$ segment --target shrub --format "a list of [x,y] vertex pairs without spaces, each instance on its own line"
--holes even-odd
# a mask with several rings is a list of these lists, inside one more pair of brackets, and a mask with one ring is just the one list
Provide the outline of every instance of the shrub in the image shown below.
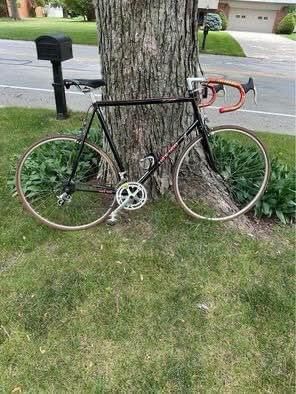
[[220,16],[222,24],[221,30],[224,31],[226,30],[228,25],[228,21],[227,18],[223,12],[224,11],[219,11],[218,14]]
[[[43,145],[36,150],[27,161],[26,165],[30,170],[28,175],[24,170],[23,175],[23,184],[25,193],[31,197],[29,198],[34,198],[35,191],[36,179],[40,180],[46,189],[53,187],[60,182],[60,168],[67,168],[67,163],[69,158],[74,152],[67,150],[70,146],[56,145],[53,143]],[[95,165],[94,160],[93,151],[87,150],[82,153],[82,154],[76,174],[78,174],[82,177]],[[18,156],[13,156],[11,160],[11,164],[7,182],[8,187],[12,194],[16,195],[16,181],[15,176],[16,168],[16,164],[19,158]],[[91,129],[88,136],[88,140],[98,145],[102,145],[101,134],[97,129]],[[70,134],[77,136],[81,133],[73,130]],[[68,170],[68,174],[70,177],[71,169],[69,166]],[[47,160],[42,160],[42,158],[47,157]],[[53,167],[56,170],[53,174]]]
[[289,34],[293,33],[295,26],[295,16],[291,13],[290,13],[284,17],[280,22],[277,28],[277,33],[280,34]]
[[67,10],[71,16],[78,15],[80,15],[84,17],[84,19],[93,20],[95,17],[94,10],[94,6],[92,0],[63,0],[63,3]]
[[288,13],[296,13],[296,5],[291,5],[293,6],[289,6],[287,7]]
[[[286,164],[282,164],[276,157],[271,161],[271,175],[267,189],[264,195],[256,204],[253,212],[256,217],[276,217],[283,223],[288,223],[295,222],[296,216],[296,170],[289,168]],[[214,141],[214,151],[217,158],[221,159],[221,163],[232,163],[228,167],[219,169],[222,173],[227,172],[228,175],[236,172],[237,168],[242,168],[241,163],[247,160],[250,168],[256,168],[258,165],[258,152],[248,145],[242,145],[241,143],[230,141],[220,137]],[[233,184],[233,198],[238,205],[244,205],[246,201],[250,201],[250,196],[254,195],[253,185],[257,182],[255,171],[253,179],[249,174],[246,179],[242,173],[242,180],[237,183],[237,189]],[[224,160],[223,157],[229,158],[231,155],[232,161]]]
[[206,26],[212,31],[217,31],[221,30],[222,26],[222,22],[221,17],[217,14],[208,13],[206,17],[206,21],[205,26]]
[[[283,223],[291,223],[296,221],[296,170],[291,168],[287,165],[280,162],[276,157],[271,162],[271,174],[268,186],[266,191],[262,198],[257,202],[253,210],[254,216],[259,217],[277,218]],[[250,145],[245,145],[221,137],[213,140],[215,156],[220,159],[222,163],[232,163],[226,168],[220,168],[221,174],[226,173],[229,175],[236,172],[238,168],[242,168],[241,164],[248,160],[249,168],[256,168],[258,161],[258,151],[253,149]],[[238,205],[244,205],[246,201],[250,201],[250,195],[254,195],[253,187],[257,180],[255,171],[254,177],[247,176],[240,181],[237,188],[233,185],[233,197]],[[46,161],[42,168],[32,160],[31,166],[36,166],[35,176],[44,181],[50,180],[52,185],[57,179],[52,179],[53,174],[46,174]],[[51,146],[52,151],[51,155],[51,160],[55,160],[57,170],[64,165],[64,160],[68,158],[67,152],[61,151]],[[16,157],[13,157],[10,172],[8,176],[8,186],[12,194],[16,193],[15,180],[15,169]],[[90,153],[85,152],[80,163],[80,170],[83,174],[91,167],[93,158]],[[102,145],[101,137],[101,133],[94,129],[90,131],[89,140],[100,146]],[[30,190],[31,183],[34,187],[35,181],[27,178],[26,188],[32,195],[33,191]],[[232,157],[231,161],[227,160],[223,160],[223,156],[228,158]],[[41,163],[39,159],[36,163]],[[73,134],[77,135],[77,131]],[[42,150],[38,153],[42,154]]]
[[255,207],[255,216],[260,217],[266,216],[269,217],[276,216],[283,223],[288,223],[295,222],[296,216],[296,200],[295,196],[296,192],[296,173],[295,169],[290,169],[287,165],[280,163],[277,159],[273,159],[271,163],[271,168],[272,170],[270,179],[267,190],[259,202],[258,201]]
[[46,4],[46,0],[35,0],[33,1],[32,2],[32,3],[34,7],[34,8],[39,7],[44,7]]

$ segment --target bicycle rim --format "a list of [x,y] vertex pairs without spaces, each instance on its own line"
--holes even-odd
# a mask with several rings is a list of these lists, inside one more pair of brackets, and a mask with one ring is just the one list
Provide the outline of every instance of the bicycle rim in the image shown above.
[[196,218],[213,221],[224,221],[231,220],[247,212],[253,207],[263,194],[266,188],[270,171],[269,161],[264,146],[250,130],[236,126],[221,126],[211,130],[209,134],[209,144],[215,159],[216,171],[210,168],[202,144],[202,138],[198,137],[188,144],[176,164],[174,175],[174,189],[177,200],[188,214]]
[[24,154],[18,164],[16,176],[17,192],[25,208],[36,218],[43,223],[51,227],[62,230],[79,230],[88,228],[97,224],[104,220],[112,210],[115,199],[114,191],[118,181],[116,168],[109,156],[98,147],[89,142],[85,142],[75,175],[70,186],[71,191],[67,194],[67,198],[61,199],[67,185],[80,144],[75,136],[62,135],[45,138],[32,145]]

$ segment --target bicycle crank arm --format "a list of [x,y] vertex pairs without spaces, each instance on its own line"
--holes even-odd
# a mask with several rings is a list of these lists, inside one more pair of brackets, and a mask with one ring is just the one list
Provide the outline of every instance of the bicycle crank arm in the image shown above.
[[130,199],[130,197],[126,199],[125,199],[116,209],[112,211],[108,219],[107,220],[107,224],[112,225],[114,225],[117,221],[118,213],[129,203]]

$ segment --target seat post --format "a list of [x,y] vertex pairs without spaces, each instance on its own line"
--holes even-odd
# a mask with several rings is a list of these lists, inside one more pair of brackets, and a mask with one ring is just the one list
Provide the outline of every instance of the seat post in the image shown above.
[[91,89],[90,94],[92,103],[95,104],[97,100],[96,99],[95,95]]

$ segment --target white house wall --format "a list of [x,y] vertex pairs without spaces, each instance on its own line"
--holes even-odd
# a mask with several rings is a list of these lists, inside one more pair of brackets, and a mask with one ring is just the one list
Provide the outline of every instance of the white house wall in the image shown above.
[[198,3],[198,8],[205,9],[218,9],[218,6],[219,0],[199,0]]
[[258,10],[244,9],[234,8],[230,9],[229,18],[229,25],[228,29],[235,31],[247,31],[254,32],[271,33],[273,28],[274,22],[276,15],[276,11],[272,10]]
[[257,10],[280,10],[283,6],[283,4],[277,3],[257,2],[233,1],[229,1],[228,3],[231,9],[232,8],[246,9]]
[[277,11],[281,10],[283,6],[283,3],[262,2],[248,1],[230,1],[226,3],[230,6],[228,16],[229,20],[228,29],[230,30],[271,33],[273,29],[277,13]]

